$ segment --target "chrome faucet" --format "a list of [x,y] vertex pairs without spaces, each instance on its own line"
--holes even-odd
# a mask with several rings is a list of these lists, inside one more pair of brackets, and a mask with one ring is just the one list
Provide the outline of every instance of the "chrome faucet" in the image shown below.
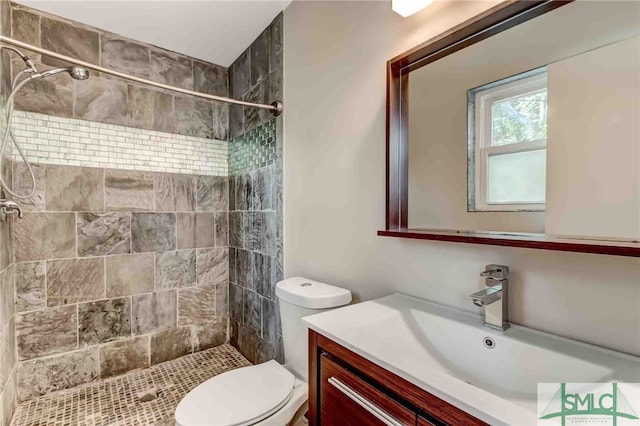
[[0,215],[4,218],[6,214],[11,212],[13,211],[17,211],[18,217],[21,218],[23,217],[23,213],[21,208],[18,204],[13,201],[9,200],[2,198],[4,199],[0,199]]
[[491,328],[503,331],[510,327],[508,320],[508,283],[509,269],[507,266],[490,264],[486,266],[484,271],[479,275],[485,278],[485,289],[474,293],[470,296],[476,306],[485,307],[485,318],[484,325]]

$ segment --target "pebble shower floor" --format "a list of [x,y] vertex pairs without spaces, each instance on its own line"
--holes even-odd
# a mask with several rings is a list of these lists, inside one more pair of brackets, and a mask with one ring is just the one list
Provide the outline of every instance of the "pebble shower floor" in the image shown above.
[[120,426],[139,425],[174,426],[174,410],[180,401],[188,392],[199,384],[216,375],[234,369],[250,365],[250,363],[230,345],[226,344],[145,369],[71,389],[53,393],[24,402],[16,410],[11,425],[16,426],[75,426],[88,425],[97,426],[116,425]]

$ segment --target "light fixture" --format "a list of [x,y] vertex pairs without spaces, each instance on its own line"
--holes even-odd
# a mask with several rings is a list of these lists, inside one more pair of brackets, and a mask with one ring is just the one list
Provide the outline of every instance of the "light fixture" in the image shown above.
[[392,0],[392,10],[402,16],[407,17],[416,13],[424,8],[430,4],[434,0]]

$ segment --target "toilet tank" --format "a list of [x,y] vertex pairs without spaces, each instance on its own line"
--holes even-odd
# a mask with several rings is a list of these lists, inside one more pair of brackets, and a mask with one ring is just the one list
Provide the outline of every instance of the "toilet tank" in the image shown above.
[[282,328],[285,360],[285,366],[299,378],[307,382],[308,368],[308,327],[302,323],[301,319],[306,316],[315,314],[349,304],[352,298],[349,290],[300,277],[294,277],[278,282],[276,286],[276,296],[278,297]]

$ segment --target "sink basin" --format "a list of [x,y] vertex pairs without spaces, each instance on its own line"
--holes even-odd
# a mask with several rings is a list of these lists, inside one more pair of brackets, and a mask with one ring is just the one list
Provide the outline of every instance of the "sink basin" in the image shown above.
[[492,424],[536,424],[537,383],[640,382],[640,358],[515,325],[503,333],[483,326],[480,316],[401,294],[386,297],[303,318],[309,327],[433,394]]

